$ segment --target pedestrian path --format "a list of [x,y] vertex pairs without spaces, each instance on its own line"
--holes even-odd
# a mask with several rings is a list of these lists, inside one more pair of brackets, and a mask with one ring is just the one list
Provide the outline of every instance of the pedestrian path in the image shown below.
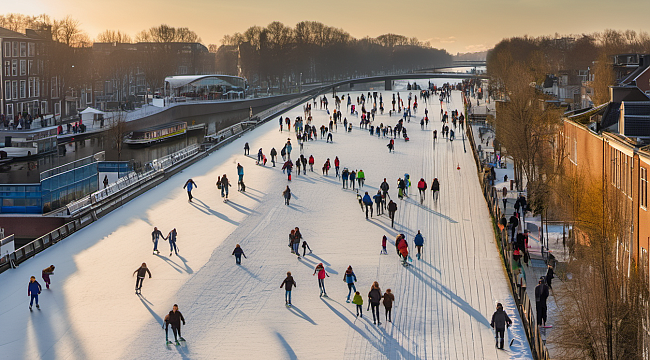
[[[411,141],[396,140],[395,154],[388,154],[388,138],[378,138],[359,128],[357,116],[344,114],[354,125],[352,133],[343,133],[341,125],[333,135],[333,145],[321,140],[305,143],[304,156],[315,155],[315,172],[297,176],[289,184],[279,168],[256,166],[251,158],[243,155],[243,144],[249,142],[253,154],[261,147],[266,155],[273,146],[279,152],[287,138],[292,138],[294,160],[300,151],[293,132],[279,132],[277,121],[272,121],[247,134],[93,224],[13,270],[0,274],[0,323],[13,325],[0,327],[0,351],[18,358],[67,359],[213,358],[320,359],[532,359],[495,244],[489,215],[479,186],[471,151],[464,152],[462,137],[450,142],[441,137],[434,145],[431,130],[441,125],[434,115],[427,131],[420,130],[419,121],[425,106],[420,100],[420,111],[406,127]],[[342,167],[366,172],[366,184],[360,191],[375,194],[384,177],[389,181],[391,198],[399,203],[393,230],[386,214],[366,219],[353,190],[343,190],[333,171],[324,177],[319,170],[328,157],[332,163],[337,155]],[[378,281],[383,292],[389,287],[395,295],[392,323],[373,324],[366,297],[373,281]],[[514,345],[505,351],[496,349],[489,322],[497,301],[503,303],[514,324],[507,336]],[[27,281],[50,264],[56,264],[52,287],[41,294],[41,311],[28,312]],[[162,319],[177,303],[187,322],[182,335],[188,342],[180,347],[165,347]],[[355,318],[355,305],[346,303],[347,287],[342,277],[350,264],[358,277],[356,285],[364,298],[364,318]],[[151,231],[155,225],[166,235],[175,226],[180,256],[167,257],[165,241],[160,243],[161,255],[152,255]],[[441,192],[437,205],[429,198],[420,206],[415,185],[422,176],[430,186],[433,177],[440,178]],[[300,259],[288,251],[288,233],[297,226],[314,252]],[[405,234],[414,260],[406,267],[401,266],[392,243],[399,232]],[[133,272],[145,261],[154,277],[145,279],[141,297],[134,294]],[[293,308],[286,308],[280,285],[289,270],[298,285],[293,291]],[[395,181],[406,173],[411,174],[411,197],[398,201]],[[223,203],[214,184],[225,172],[231,180],[230,202]],[[314,268],[321,262],[330,276],[324,281],[329,297],[320,298]],[[416,259],[413,238],[419,228],[425,239],[423,259]],[[236,163],[244,165],[246,193],[236,192]],[[198,184],[191,204],[182,186],[189,177]],[[314,126],[319,127],[330,120],[325,110],[314,109]],[[247,256],[238,267],[231,253],[239,243]],[[290,206],[285,206],[281,193],[288,183],[294,193]],[[398,117],[377,116],[373,124],[396,125]],[[460,94],[454,93],[447,110],[462,109]],[[388,255],[380,255],[382,235],[389,237]],[[291,118],[302,115],[302,105],[285,115]],[[429,114],[439,114],[439,101],[429,106]],[[383,97],[389,108],[389,91]]]

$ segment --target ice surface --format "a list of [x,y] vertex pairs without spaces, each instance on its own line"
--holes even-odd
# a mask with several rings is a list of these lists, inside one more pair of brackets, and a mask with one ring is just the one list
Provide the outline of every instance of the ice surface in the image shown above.
[[[256,166],[254,158],[242,156],[245,141],[250,143],[252,157],[261,146],[268,158],[272,145],[279,152],[288,136],[292,139],[294,160],[300,152],[294,132],[279,132],[277,119],[265,124],[86,228],[26,262],[0,275],[0,358],[9,359],[383,359],[532,359],[495,244],[488,212],[479,187],[471,152],[464,153],[461,139],[449,143],[443,138],[433,145],[431,128],[440,129],[440,104],[436,99],[429,105],[431,122],[427,131],[420,130],[419,119],[425,114],[422,100],[419,113],[406,125],[411,141],[396,140],[396,153],[388,154],[387,141],[358,128],[358,118],[344,114],[355,125],[351,133],[335,132],[332,145],[320,140],[306,143],[303,154],[316,157],[315,172],[293,177],[291,206],[285,207],[281,193],[288,183],[280,168]],[[338,155],[342,167],[365,170],[367,192],[374,194],[384,177],[389,180],[391,197],[399,203],[394,230],[386,214],[366,220],[353,191],[343,189],[333,170],[325,177],[319,172],[327,157],[333,162]],[[393,323],[384,322],[381,306],[382,326],[372,325],[367,296],[372,281],[378,281],[382,289],[391,288],[396,298],[393,310]],[[502,302],[514,323],[508,335],[517,339],[508,351],[496,350],[489,322],[497,301]],[[188,323],[183,329],[187,345],[165,347],[161,320],[176,302]],[[397,233],[405,233],[414,257],[413,237],[419,228],[425,236],[424,256],[405,269],[399,262],[393,243]],[[355,305],[346,303],[347,288],[342,275],[350,264],[358,277],[357,288],[365,298],[363,319],[354,317]],[[167,256],[168,242],[160,241],[161,256],[152,255],[151,230],[156,225],[166,234],[175,226],[181,256]],[[424,207],[418,204],[415,186],[421,176],[430,184],[434,177],[441,179],[440,203],[433,205],[428,191]],[[297,225],[314,252],[299,261],[287,248],[289,230]],[[28,312],[27,282],[34,274],[44,287],[40,297],[41,311]],[[154,277],[145,279],[141,297],[134,294],[133,271],[146,261]],[[293,309],[284,306],[284,290],[279,287],[287,271],[291,271],[298,285],[293,292]],[[412,176],[411,199],[397,201],[396,180],[406,172]],[[223,203],[215,186],[217,176],[227,173],[232,184],[229,203]],[[325,281],[329,298],[320,298],[314,268],[321,261],[330,275]],[[239,161],[245,168],[246,194],[236,192],[236,166]],[[39,272],[50,264],[56,264],[51,290],[46,290]],[[197,183],[194,202],[189,204],[182,186],[189,177]],[[238,267],[230,253],[240,243],[248,258]],[[314,109],[314,124],[318,127],[329,120],[325,110]],[[453,93],[453,103],[444,105],[445,110],[462,109],[460,93]],[[398,118],[387,113],[373,122],[394,125]],[[388,255],[380,255],[382,235],[389,236]],[[303,114],[301,105],[286,115],[292,118]],[[383,92],[386,111],[390,106],[391,92]]]

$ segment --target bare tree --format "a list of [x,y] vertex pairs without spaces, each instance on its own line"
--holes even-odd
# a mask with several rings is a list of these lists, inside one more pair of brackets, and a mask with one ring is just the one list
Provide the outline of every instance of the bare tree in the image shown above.
[[131,36],[118,30],[106,30],[98,35],[96,41],[106,43],[131,43],[132,41]]
[[111,117],[108,121],[109,129],[105,132],[108,143],[112,145],[116,150],[118,155],[118,161],[121,160],[121,155],[123,148],[125,138],[127,134],[126,125],[126,120],[127,114],[123,111],[120,110],[112,113]]

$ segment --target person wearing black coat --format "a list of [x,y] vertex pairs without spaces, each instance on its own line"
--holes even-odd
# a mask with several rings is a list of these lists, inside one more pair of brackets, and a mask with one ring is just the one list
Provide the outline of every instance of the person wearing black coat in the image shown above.
[[241,257],[244,256],[244,258],[247,258],[240,246],[241,245],[237,244],[232,254],[233,255],[235,256],[237,265],[241,265]]
[[511,242],[514,238],[515,240],[515,235],[519,224],[519,220],[515,212],[510,218],[509,221],[511,228]]
[[377,281],[375,281],[372,286],[370,291],[368,294],[369,304],[372,309],[373,319],[373,324],[381,325],[379,314],[379,307],[382,295],[379,285]]
[[142,284],[145,277],[145,274],[148,274],[150,279],[152,277],[151,273],[147,267],[146,263],[143,262],[140,268],[136,269],[133,274],[135,275],[137,272],[136,284],[135,289],[137,295],[141,290]]
[[296,283],[293,278],[291,274],[291,272],[287,272],[287,276],[280,286],[280,289],[284,287],[286,291],[285,294],[285,304],[287,305],[291,305],[291,295],[292,287],[297,287]]
[[432,182],[431,188],[432,194],[432,199],[437,202],[439,194],[440,186],[439,182],[437,178],[434,178]]
[[543,326],[546,324],[547,316],[547,299],[549,295],[549,290],[548,286],[544,282],[544,277],[542,277],[535,288],[536,311],[537,325],[539,326]]
[[492,317],[491,323],[491,327],[495,329],[496,333],[496,346],[503,350],[504,347],[504,335],[506,327],[508,327],[512,324],[511,320],[505,312],[501,303],[497,303],[497,308]]
[[273,167],[277,166],[275,165],[277,154],[277,152],[275,148],[272,148],[270,151],[271,160]]
[[390,201],[388,204],[388,208],[389,216],[391,220],[391,227],[394,227],[394,222],[395,212],[397,211],[397,207],[396,203],[391,200]]
[[168,326],[171,325],[176,344],[179,345],[178,341],[185,341],[181,334],[181,320],[184,326],[186,323],[184,318],[180,311],[178,311],[178,305],[174,303],[173,308],[165,318],[166,339],[167,337]]

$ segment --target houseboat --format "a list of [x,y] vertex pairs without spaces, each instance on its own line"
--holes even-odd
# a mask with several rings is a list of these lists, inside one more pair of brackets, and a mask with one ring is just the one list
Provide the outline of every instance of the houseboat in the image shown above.
[[0,132],[0,149],[3,153],[3,157],[11,158],[15,159],[20,158],[30,157],[42,154],[53,152],[57,150],[57,127],[48,127],[44,128],[25,130],[12,130]]
[[128,134],[124,141],[124,142],[130,146],[148,146],[179,136],[186,134],[187,130],[187,122],[173,122],[166,124],[135,131]]

